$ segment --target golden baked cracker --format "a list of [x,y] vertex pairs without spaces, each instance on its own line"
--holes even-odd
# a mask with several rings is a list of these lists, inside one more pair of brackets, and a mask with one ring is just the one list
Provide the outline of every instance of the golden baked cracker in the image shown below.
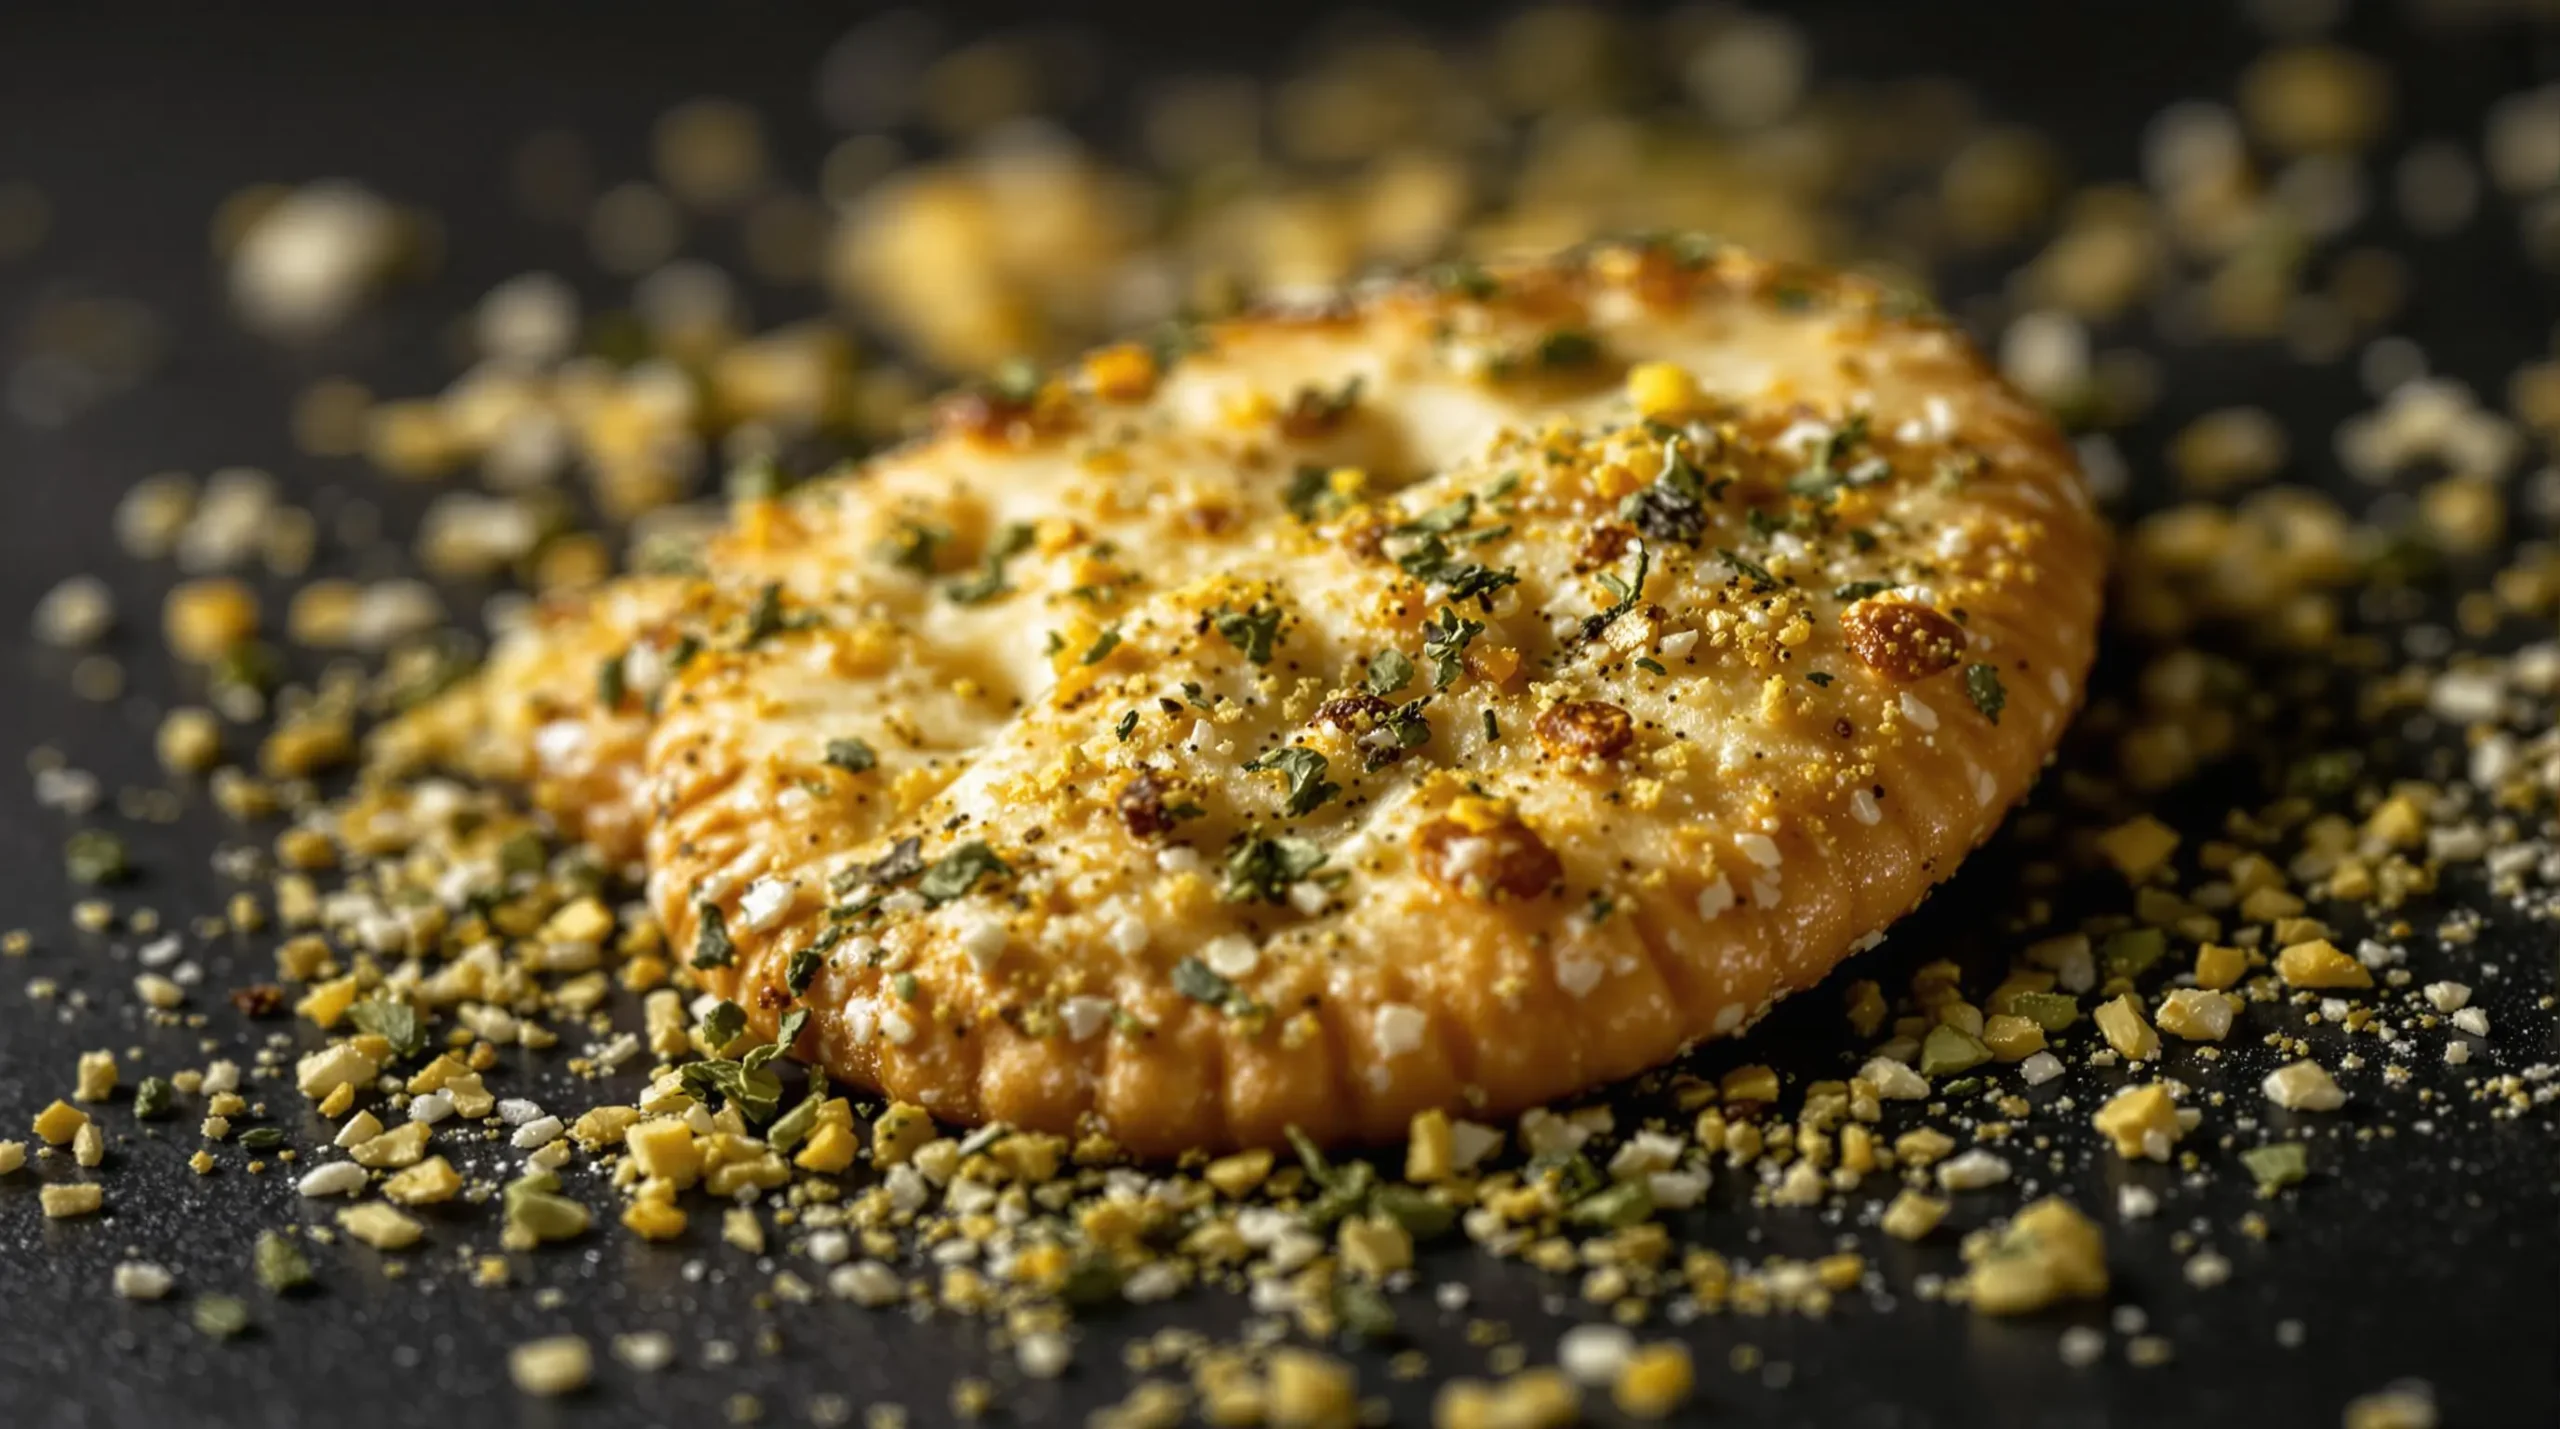
[[1722,251],[1602,244],[1555,263],[1364,292],[1336,309],[1220,323],[1167,370],[1118,349],[1037,390],[959,399],[934,438],[743,516],[669,619],[700,651],[652,687],[644,780],[542,768],[623,807],[587,822],[646,831],[651,898],[676,945],[769,1036],[796,1005],[813,1010],[798,1053],[955,1120],[1101,1129],[1141,1153],[1276,1141],[1293,1124],[1321,1141],[1389,1139],[1426,1106],[1502,1114],[1625,1076],[1748,1023],[1876,937],[1979,842],[2030,783],[2078,699],[2098,616],[2103,539],[2062,438],[1942,321],[1905,314],[1869,283]]

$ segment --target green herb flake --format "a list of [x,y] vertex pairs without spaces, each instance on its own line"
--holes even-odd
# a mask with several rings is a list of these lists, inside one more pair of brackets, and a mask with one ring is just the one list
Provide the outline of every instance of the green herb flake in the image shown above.
[[1472,494],[1462,494],[1453,500],[1431,509],[1393,528],[1397,535],[1444,534],[1462,530],[1472,518],[1477,500]]
[[912,972],[900,971],[891,978],[893,992],[901,1001],[912,1004],[920,998],[921,988],[918,978]]
[[877,548],[880,558],[889,565],[920,575],[932,576],[938,568],[941,550],[950,539],[950,533],[939,527],[910,521],[900,526],[896,532],[882,540]]
[[111,830],[92,828],[77,831],[65,842],[64,855],[67,873],[75,883],[98,886],[119,882],[130,873],[126,843]]
[[825,747],[823,762],[829,766],[857,774],[868,772],[876,768],[878,763],[877,753],[871,745],[857,737],[843,737],[828,740]]
[[253,1151],[262,1151],[282,1146],[286,1139],[283,1131],[275,1127],[257,1127],[243,1133],[238,1139],[238,1144],[244,1148]]
[[1598,578],[1600,583],[1614,598],[1613,605],[1585,619],[1580,628],[1577,638],[1584,643],[1597,639],[1616,619],[1634,609],[1639,602],[1650,567],[1650,551],[1640,543],[1636,546],[1636,566],[1631,580],[1622,580],[1613,573],[1604,572]]
[[1753,581],[1757,590],[1766,591],[1778,589],[1779,582],[1765,567],[1730,550],[1718,548],[1717,555]]
[[736,950],[726,927],[724,915],[716,903],[705,900],[696,904],[699,924],[691,965],[698,970],[730,966],[734,962]]
[[261,1232],[256,1242],[253,1254],[253,1267],[256,1278],[270,1293],[283,1294],[312,1283],[313,1271],[307,1256],[292,1239],[274,1230]]
[[779,1105],[782,1088],[779,1077],[765,1068],[765,1064],[778,1049],[761,1046],[741,1060],[706,1060],[686,1064],[679,1070],[679,1085],[688,1094],[707,1105],[734,1104],[748,1120],[760,1124],[771,1119]]
[[1567,1219],[1575,1224],[1596,1229],[1625,1229],[1642,1223],[1652,1215],[1654,1208],[1649,1194],[1641,1183],[1632,1181],[1619,1183],[1584,1197],[1568,1210]]
[[1996,726],[2006,702],[2006,693],[1996,668],[1988,663],[1973,663],[1966,667],[1964,681],[1966,693],[1977,710]]
[[1036,362],[1024,357],[1016,356],[1000,361],[991,372],[987,381],[987,391],[1007,404],[1019,407],[1028,405],[1035,400],[1044,382],[1042,370]]
[[1536,345],[1535,356],[1540,366],[1550,369],[1569,369],[1585,367],[1597,362],[1601,355],[1601,345],[1591,334],[1575,329],[1562,329],[1545,334]]
[[599,702],[607,711],[618,709],[627,695],[624,654],[617,653],[601,660],[597,673],[597,690]]
[[1449,687],[1463,670],[1464,653],[1469,644],[1487,628],[1483,623],[1462,618],[1454,608],[1444,606],[1437,617],[1423,626],[1424,640],[1423,654],[1433,667],[1433,688],[1437,690]]
[[782,630],[785,625],[782,609],[781,587],[779,582],[769,582],[763,586],[750,610],[744,637],[744,645],[752,647]]
[[1138,709],[1133,708],[1125,712],[1115,726],[1115,731],[1118,741],[1124,743],[1128,741],[1140,723],[1141,714]]
[[1846,602],[1854,602],[1878,595],[1895,588],[1895,583],[1881,580],[1869,580],[1845,583],[1835,588],[1833,592],[1834,598]]
[[2011,1000],[2011,1010],[2014,1015],[2026,1018],[2048,1034],[2058,1033],[2070,1027],[2079,1015],[2078,1002],[2070,995],[2047,992],[2021,992]]
[[812,1068],[807,1093],[796,1106],[773,1123],[764,1138],[768,1146],[778,1153],[788,1154],[814,1131],[827,1098],[828,1086],[824,1071]]
[[2120,930],[2108,936],[2100,948],[2100,961],[2107,979],[2135,980],[2160,962],[2167,952],[2166,933],[2159,928],[2141,927]]
[[965,605],[982,603],[1009,591],[1005,578],[1006,562],[1033,544],[1034,528],[1028,523],[1014,522],[1003,527],[982,558],[980,569],[974,575],[946,584],[945,595],[954,602]]
[[1242,653],[1251,664],[1259,666],[1267,665],[1273,657],[1283,614],[1277,607],[1257,603],[1249,609],[1241,612],[1222,608],[1212,614],[1212,626],[1221,637]]
[[1123,637],[1117,626],[1103,629],[1093,643],[1080,658],[1080,664],[1088,667],[1098,664],[1109,656],[1122,642]]
[[784,981],[787,988],[796,998],[805,995],[825,961],[825,954],[815,947],[804,947],[793,952],[787,961]]
[[1398,650],[1388,649],[1373,657],[1369,662],[1363,685],[1369,693],[1382,698],[1402,690],[1413,679],[1415,667],[1411,659]]
[[1703,536],[1706,519],[1704,501],[1708,493],[1701,473],[1683,458],[1681,439],[1677,435],[1665,439],[1662,468],[1653,482],[1623,498],[1618,509],[1619,519],[1632,525],[1644,536],[1694,547]]
[[1339,784],[1324,779],[1329,764],[1325,755],[1302,746],[1287,746],[1260,757],[1243,766],[1250,772],[1278,772],[1286,779],[1287,799],[1284,812],[1290,817],[1301,817],[1311,812],[1342,791]]
[[1334,1316],[1344,1330],[1357,1338],[1374,1343],[1392,1340],[1401,1333],[1401,1327],[1391,1303],[1381,1291],[1365,1282],[1346,1278],[1335,1281],[1331,1299]]
[[1984,1043],[1953,1025],[1942,1023],[1930,1029],[1923,1043],[1918,1068],[1921,1075],[1934,1078],[1968,1071],[1991,1060],[1992,1054]]
[[2241,1151],[2241,1160],[2256,1181],[2258,1193],[2262,1196],[2272,1196],[2282,1189],[2302,1182],[2308,1175],[2307,1148],[2303,1144],[2289,1142],[2264,1145]]
[[1312,525],[1341,514],[1350,504],[1347,498],[1333,486],[1329,469],[1319,465],[1302,463],[1296,469],[1283,497],[1286,507],[1300,522]]
[[245,1302],[233,1296],[210,1294],[195,1299],[191,1308],[191,1321],[198,1332],[211,1339],[228,1340],[245,1333],[251,1326],[249,1308]]
[[1223,897],[1230,902],[1264,901],[1283,902],[1290,886],[1316,872],[1327,861],[1327,853],[1312,840],[1293,837],[1252,837],[1239,844],[1226,861]]
[[983,877],[1006,877],[1012,870],[984,841],[972,841],[959,846],[925,869],[916,889],[930,904],[944,904],[966,896]]
[[174,1109],[176,1094],[174,1085],[166,1079],[156,1076],[148,1076],[137,1087],[134,1108],[136,1118],[143,1120],[155,1120],[169,1115]]
[[725,1049],[746,1032],[747,1017],[743,1008],[733,1001],[722,1000],[701,1016],[697,1029],[704,1044],[716,1053]]
[[1227,979],[1196,957],[1185,957],[1174,966],[1170,977],[1175,990],[1185,997],[1215,1008],[1232,1017],[1249,1016],[1259,1010],[1259,1005]]
[[417,1009],[402,997],[387,993],[351,1004],[346,1014],[361,1031],[384,1037],[397,1058],[414,1057],[425,1049],[427,1036]]
[[1498,282],[1481,267],[1471,262],[1460,260],[1442,264],[1430,270],[1429,279],[1435,289],[1444,294],[1480,302],[1495,297],[1500,291]]

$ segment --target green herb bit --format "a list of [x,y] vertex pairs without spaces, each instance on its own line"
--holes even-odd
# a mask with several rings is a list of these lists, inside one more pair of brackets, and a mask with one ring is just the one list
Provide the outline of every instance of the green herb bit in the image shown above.
[[1239,651],[1255,666],[1267,665],[1273,659],[1283,614],[1277,607],[1258,602],[1246,611],[1236,611],[1222,607],[1212,614],[1212,626],[1222,638]]
[[1350,504],[1347,498],[1333,486],[1330,471],[1322,465],[1299,464],[1283,496],[1286,507],[1300,522],[1312,525],[1341,514]]
[[876,768],[878,763],[877,753],[871,745],[857,737],[844,737],[827,740],[823,761],[826,765],[857,774],[868,772]]
[[2068,995],[2048,992],[2021,992],[2011,1000],[2011,1009],[2014,1015],[2026,1018],[2048,1034],[2063,1032],[2077,1020],[2079,1011],[2076,999]]
[[1402,690],[1413,678],[1415,668],[1411,659],[1398,650],[1387,649],[1370,659],[1363,684],[1369,693],[1382,698]]
[[1259,1010],[1259,1006],[1228,979],[1217,973],[1196,957],[1184,957],[1172,970],[1171,980],[1176,991],[1193,1000],[1213,1007],[1231,1017],[1247,1016]]
[[253,1254],[253,1268],[257,1279],[271,1293],[284,1294],[309,1284],[313,1279],[313,1271],[307,1256],[292,1239],[274,1230],[261,1232],[256,1242]]
[[723,1051],[746,1032],[747,1017],[743,1008],[733,1001],[723,1000],[712,1007],[701,1017],[698,1027],[702,1042],[715,1053]]
[[1122,642],[1123,637],[1118,627],[1114,626],[1102,630],[1091,645],[1080,657],[1080,665],[1088,667],[1096,665],[1108,657]]
[[1650,567],[1650,551],[1640,542],[1636,547],[1636,566],[1632,580],[1622,580],[1613,573],[1602,573],[1599,577],[1600,584],[1615,597],[1615,604],[1585,619],[1580,629],[1579,638],[1583,644],[1598,638],[1619,617],[1635,608],[1639,601]]
[[1923,1042],[1918,1070],[1923,1076],[1935,1078],[1968,1071],[1991,1060],[1992,1053],[1980,1040],[1951,1025],[1942,1023],[1929,1030]]
[[1393,533],[1399,535],[1446,534],[1463,529],[1473,517],[1477,499],[1471,494],[1463,494],[1446,503],[1429,510],[1393,528]]
[[176,1094],[174,1085],[166,1079],[156,1076],[148,1076],[137,1087],[134,1108],[136,1118],[143,1120],[155,1120],[169,1115],[174,1109]]
[[775,1121],[766,1133],[765,1140],[773,1150],[786,1155],[814,1130],[827,1097],[827,1083],[824,1071],[812,1068],[808,1092],[793,1109]]
[[1455,1227],[1457,1210],[1447,1202],[1419,1188],[1402,1185],[1381,1185],[1371,1197],[1372,1210],[1392,1220],[1419,1242],[1437,1238]]
[[1335,1282],[1332,1297],[1334,1315],[1344,1330],[1361,1339],[1376,1342],[1391,1340],[1400,1334],[1400,1325],[1390,1302],[1375,1286],[1343,1277]]
[[597,690],[599,702],[607,711],[618,709],[626,697],[627,689],[624,655],[617,652],[601,661],[597,673]]
[[1895,588],[1895,582],[1879,580],[1868,580],[1845,583],[1835,588],[1833,592],[1834,598],[1842,601],[1853,602],[1875,596]]
[[2006,694],[1996,667],[1988,663],[1975,663],[1967,666],[1964,679],[1966,693],[1977,710],[1996,726],[2006,702]]
[[941,551],[951,538],[950,532],[940,527],[922,523],[910,522],[901,525],[894,533],[882,540],[878,548],[879,557],[891,566],[929,577],[938,569]]
[[1587,1196],[1569,1208],[1566,1219],[1578,1225],[1599,1229],[1625,1229],[1644,1222],[1652,1215],[1654,1207],[1649,1194],[1641,1183],[1629,1181],[1616,1184]]
[[787,962],[785,976],[786,987],[796,997],[805,995],[825,961],[825,956],[814,948],[802,948],[793,952]]
[[1016,356],[1000,361],[988,376],[988,391],[1003,402],[1016,407],[1028,406],[1036,399],[1045,379],[1040,366],[1028,358]]
[[930,904],[939,905],[965,897],[981,879],[989,877],[1003,878],[1011,873],[1010,867],[983,841],[971,841],[957,847],[925,869],[916,889]]
[[1682,439],[1676,434],[1665,439],[1663,467],[1653,482],[1623,498],[1618,509],[1619,518],[1634,526],[1644,536],[1695,547],[1703,535],[1706,518],[1704,501],[1708,493],[1702,474],[1682,457]]
[[126,843],[120,836],[107,829],[90,828],[74,832],[65,843],[64,854],[67,873],[75,883],[98,886],[120,882],[130,873]]
[[1230,855],[1225,866],[1226,880],[1222,891],[1226,901],[1284,901],[1290,886],[1316,872],[1328,860],[1325,851],[1311,840],[1293,837],[1253,837],[1243,842]]
[[789,477],[770,456],[755,456],[731,468],[724,481],[726,492],[731,501],[740,503],[775,499],[789,488]]
[[1753,581],[1758,591],[1776,590],[1780,583],[1765,567],[1728,549],[1718,548],[1717,555]]
[[1003,527],[982,558],[980,570],[976,574],[948,584],[945,588],[945,595],[956,603],[967,605],[981,603],[1010,591],[1005,579],[1005,567],[1010,558],[1028,548],[1034,540],[1034,528],[1028,523],[1014,522]]
[[2259,1196],[2270,1197],[2285,1188],[2303,1182],[2308,1175],[2307,1147],[2300,1143],[2272,1143],[2241,1151],[2241,1160],[2256,1181]]
[[238,1144],[247,1150],[262,1151],[282,1146],[286,1139],[283,1131],[275,1127],[257,1127],[243,1133],[238,1139]]
[[195,1299],[191,1308],[191,1320],[198,1332],[212,1339],[228,1340],[245,1333],[251,1326],[250,1310],[244,1301],[228,1295],[208,1294]]
[[708,1105],[735,1104],[750,1121],[760,1124],[772,1118],[778,1106],[782,1090],[779,1078],[763,1066],[770,1058],[756,1055],[778,1050],[766,1047],[756,1049],[743,1060],[707,1060],[685,1064],[679,1071],[679,1084],[688,1094]]
[[1499,283],[1481,267],[1471,262],[1461,260],[1442,264],[1432,269],[1429,275],[1432,285],[1442,293],[1479,302],[1494,298],[1500,292]]
[[780,582],[768,582],[761,589],[749,613],[743,642],[750,648],[784,628]]
[[389,1042],[396,1057],[406,1059],[424,1051],[428,1038],[417,1009],[403,998],[394,994],[386,993],[351,1004],[346,1014],[360,1030],[382,1037]]
[[698,970],[730,966],[734,962],[736,950],[725,925],[725,916],[717,904],[704,899],[696,904],[699,925],[691,965]]
[[1288,746],[1271,752],[1246,764],[1245,769],[1251,772],[1274,772],[1282,774],[1286,782],[1287,798],[1284,810],[1288,817],[1300,817],[1311,812],[1342,791],[1339,784],[1324,779],[1329,764],[1325,755],[1302,746]]
[[1119,742],[1126,743],[1140,723],[1141,714],[1138,709],[1133,708],[1125,712],[1115,726],[1115,731]]
[[1569,369],[1585,367],[1595,363],[1601,358],[1601,345],[1590,333],[1574,329],[1561,329],[1547,334],[1540,339],[1535,350],[1536,361],[1543,367],[1550,369]]
[[1438,616],[1424,624],[1424,657],[1433,665],[1433,689],[1447,689],[1462,671],[1464,653],[1469,644],[1487,628],[1483,623],[1462,618],[1453,607],[1443,606]]
[[2167,953],[2166,934],[2159,928],[2141,927],[2120,930],[2109,935],[2101,946],[2100,957],[2105,976],[2111,980],[2120,978],[2129,981],[2137,979],[2159,962]]

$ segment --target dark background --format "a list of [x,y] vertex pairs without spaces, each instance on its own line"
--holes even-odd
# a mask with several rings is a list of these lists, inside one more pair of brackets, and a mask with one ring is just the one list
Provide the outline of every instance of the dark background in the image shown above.
[[[578,233],[525,219],[505,195],[506,156],[532,130],[567,125],[588,138],[606,180],[643,173],[649,122],[685,97],[731,95],[764,108],[779,172],[807,176],[832,139],[809,100],[816,59],[859,11],[809,6],[443,5],[343,7],[9,5],[0,11],[0,181],[33,180],[54,203],[53,233],[35,259],[0,268],[0,341],[43,296],[85,292],[140,300],[166,325],[167,357],[148,384],[51,431],[0,419],[0,620],[72,572],[103,573],[121,596],[128,696],[105,708],[72,697],[62,660],[9,627],[0,748],[50,743],[109,782],[158,785],[148,737],[167,705],[193,696],[154,654],[153,612],[170,574],[117,555],[106,514],[126,484],[155,469],[259,465],[301,494],[332,490],[381,501],[397,534],[427,494],[295,453],[285,423],[289,397],[314,376],[351,371],[387,394],[433,391],[449,376],[444,325],[496,280],[536,267],[597,281]],[[280,1304],[256,1292],[245,1267],[258,1228],[311,1214],[278,1177],[186,1174],[193,1127],[168,1122],[111,1153],[108,1217],[56,1225],[37,1217],[30,1176],[0,1184],[0,1425],[708,1424],[753,1394],[767,1423],[807,1423],[813,1395],[903,1403],[919,1423],[941,1422],[956,1375],[995,1378],[998,1422],[1072,1423],[1126,1390],[1115,1340],[1172,1325],[1233,1328],[1235,1299],[1201,1294],[1092,1325],[1068,1379],[1028,1385],[964,1323],[758,1300],[771,1274],[712,1241],[710,1216],[675,1250],[610,1231],[524,1258],[508,1290],[472,1289],[457,1245],[495,1240],[486,1221],[437,1233],[398,1280],[358,1246],[323,1260],[323,1294]],[[1895,1425],[2335,1424],[2346,1399],[2407,1375],[2433,1383],[2451,1425],[2560,1424],[2560,1150],[2547,1114],[2500,1122],[2456,1108],[2435,1137],[2400,1129],[2284,1205],[2264,1246],[2231,1231],[2252,1200],[2236,1173],[2175,1195],[2158,1221],[2109,1229],[2118,1294],[2177,1346],[2170,1366],[2129,1367],[2117,1333],[2103,1364],[2068,1369],[2054,1349],[2063,1325],[2109,1323],[2099,1305],[2007,1324],[1907,1298],[1888,1313],[1854,1295],[1826,1322],[1722,1316],[1684,1328],[1701,1368],[1694,1415],[1717,1422]],[[1823,76],[1958,75],[1998,114],[2046,130],[2082,178],[2133,175],[2141,123],[2175,97],[2222,94],[2261,41],[2230,6],[1900,2],[1797,5]],[[63,1084],[81,1048],[142,1046],[162,1069],[236,1052],[242,1037],[211,991],[263,975],[266,940],[205,948],[215,1052],[137,1020],[128,987],[134,938],[73,933],[59,850],[69,825],[10,776],[0,794],[0,925],[32,928],[37,954],[0,963],[0,1109],[9,1135]],[[223,314],[206,225],[218,201],[245,183],[345,174],[437,211],[447,227],[442,270],[316,352],[290,352],[245,334]],[[2513,365],[2548,345],[2560,294],[2516,257],[2513,212],[2495,196],[2465,235],[2407,246],[2417,292],[2400,325],[2447,372],[2494,394]],[[2549,27],[2418,28],[2368,3],[2346,34],[2393,65],[2401,88],[2396,137],[2478,137],[2484,104],[2560,71]],[[2309,369],[2267,351],[2172,354],[2162,409],[2126,438],[2138,472],[2188,415],[2238,400],[2285,416],[2310,481],[2331,481],[2326,431],[2359,404],[2351,363]],[[1258,67],[1291,53],[1309,24],[1300,6],[1097,6],[1081,12],[1109,42],[1103,92],[1172,66]],[[174,827],[130,826],[145,881],[118,901],[180,918],[220,907],[219,821],[195,809]],[[1447,1249],[1425,1259],[1425,1285],[1463,1277],[1477,1290],[1472,1315],[1507,1320],[1542,1359],[1572,1312],[1571,1285]],[[2519,968],[2491,1002],[2502,1066],[2552,1057],[2549,931],[2499,926],[2489,942]],[[506,1347],[570,1329],[597,1342],[597,1388],[560,1404],[524,1401],[506,1384]],[[1813,1216],[1735,1210],[1725,1188],[1688,1233],[1735,1255],[1822,1253],[1836,1232]],[[1361,1357],[1363,1386],[1422,1423],[1434,1379],[1483,1367],[1425,1292],[1405,1301],[1434,1378],[1393,1383],[1379,1355]],[[1879,957],[1913,962],[1978,918],[2005,880],[1997,848]],[[1798,1007],[1753,1040],[1752,1054],[1812,1068],[1837,1055],[1830,1017]],[[186,1327],[184,1298],[205,1290],[247,1294],[260,1322],[251,1337],[214,1345]],[[1922,1249],[1861,1236],[1894,1288],[1956,1265],[1946,1233]],[[644,1379],[602,1353],[614,1332],[672,1331],[681,1367]],[[109,1269],[130,1254],[176,1269],[181,1293],[156,1306],[114,1299]],[[2186,1286],[2171,1236],[2193,1226],[2236,1264],[2223,1288]],[[2064,1183],[2100,1209],[2118,1178],[2171,1177],[2084,1156]],[[1057,14],[1037,5],[946,7],[958,34]],[[85,1012],[22,997],[35,975],[92,998]],[[755,317],[777,322],[820,299],[764,294]],[[1477,7],[1430,4],[1407,12],[1476,29]],[[1740,1345],[1787,1371],[1729,1367]],[[2276,1323],[2302,1321],[2303,1347],[2279,1348]],[[530,1061],[507,1088],[547,1084]],[[2347,1119],[2406,1120],[2359,1104]]]

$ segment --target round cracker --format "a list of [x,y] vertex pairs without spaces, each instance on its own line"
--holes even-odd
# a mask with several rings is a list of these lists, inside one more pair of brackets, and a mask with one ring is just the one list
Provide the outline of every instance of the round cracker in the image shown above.
[[1552,263],[1370,290],[1337,307],[1216,324],[1165,372],[1123,348],[1033,392],[960,398],[935,437],[746,515],[664,617],[700,650],[652,692],[641,809],[593,821],[646,828],[651,898],[677,947],[768,1036],[805,1005],[800,1055],[953,1120],[1105,1133],[1142,1154],[1275,1142],[1292,1126],[1323,1142],[1390,1139],[1428,1107],[1498,1116],[1627,1076],[1751,1022],[1873,940],[1959,864],[2031,783],[2079,698],[2099,614],[2103,537],[2063,438],[1951,329],[1863,281],[1717,250],[1606,244]]

